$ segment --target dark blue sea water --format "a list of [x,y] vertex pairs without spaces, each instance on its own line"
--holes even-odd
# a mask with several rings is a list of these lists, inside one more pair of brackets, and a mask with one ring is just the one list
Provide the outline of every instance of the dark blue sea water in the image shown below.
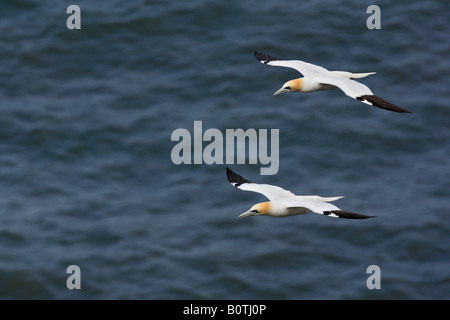
[[[0,299],[450,299],[450,94],[449,90],[450,58],[449,21],[450,5],[449,1],[261,1],[152,1],[146,0],[74,1],[2,0],[0,10]],[[265,200],[260,194],[239,191],[227,182],[224,164],[174,164],[170,155],[177,142],[171,141],[173,130],[184,128],[194,135],[194,121],[202,121],[203,129],[279,129],[279,171],[274,175],[260,175],[261,164],[227,164],[235,171],[252,181],[279,185],[301,195],[346,196],[335,204],[344,209],[378,217],[365,220],[335,219],[315,214],[281,218],[262,217],[236,218],[253,204]],[[271,96],[285,81],[299,76],[294,70],[264,66],[253,57],[254,49],[285,59],[301,59],[335,70],[378,73],[360,80],[379,96],[413,112],[405,115],[367,106],[335,90],[305,94],[295,93]],[[81,8],[81,29],[68,30],[66,8],[73,3]],[[381,8],[381,29],[368,30],[366,8],[373,3]],[[69,265],[78,265],[81,271],[81,290],[66,288]],[[380,267],[381,288],[370,290],[366,284],[369,265]]]

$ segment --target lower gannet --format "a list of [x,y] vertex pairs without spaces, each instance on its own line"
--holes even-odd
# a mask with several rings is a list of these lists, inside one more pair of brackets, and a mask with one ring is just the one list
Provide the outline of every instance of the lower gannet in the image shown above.
[[353,80],[357,78],[362,78],[376,73],[375,72],[363,73],[354,73],[343,71],[330,71],[320,66],[298,60],[286,60],[277,58],[255,51],[255,56],[257,60],[264,64],[271,66],[287,67],[292,68],[304,75],[304,77],[291,80],[285,83],[279,90],[273,94],[276,95],[287,92],[309,92],[333,89],[338,88],[344,92],[348,96],[370,105],[392,111],[403,113],[413,113],[410,111],[395,105],[373,94],[371,90],[366,85]]
[[323,197],[315,195],[303,196],[296,195],[289,191],[277,186],[265,184],[258,184],[250,181],[237,174],[227,167],[226,171],[228,179],[232,185],[242,190],[257,192],[263,194],[271,201],[258,203],[254,205],[247,211],[240,215],[239,218],[256,215],[264,215],[276,217],[283,217],[313,212],[337,218],[362,219],[374,217],[342,210],[329,202],[342,198],[342,196],[332,197]]

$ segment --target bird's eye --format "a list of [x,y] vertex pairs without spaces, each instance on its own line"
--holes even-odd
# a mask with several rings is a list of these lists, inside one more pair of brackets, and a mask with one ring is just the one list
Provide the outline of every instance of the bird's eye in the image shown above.
[[256,210],[251,210],[250,212],[254,213],[258,213],[258,210],[254,209]]
[[284,89],[291,90],[291,87],[290,86],[286,86],[285,88],[284,86]]

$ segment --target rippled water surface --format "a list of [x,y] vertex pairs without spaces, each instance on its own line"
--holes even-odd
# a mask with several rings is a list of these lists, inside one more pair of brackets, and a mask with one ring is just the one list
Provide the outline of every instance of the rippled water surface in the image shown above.
[[[381,30],[366,28],[368,1],[182,1],[5,1],[0,2],[0,291],[2,299],[450,299],[449,206],[450,187],[449,64],[450,49],[448,16],[450,9],[448,1],[414,1],[408,5],[395,1],[378,1],[381,12]],[[226,181],[225,164],[174,164],[171,159],[173,130],[184,128],[194,137],[194,121],[202,121],[203,129],[279,129],[279,171],[274,175],[260,175],[261,164],[227,164],[251,181],[278,185],[299,194],[344,195],[336,204],[343,209],[378,216],[367,220],[334,219],[315,214],[285,218],[255,217],[237,220],[237,216],[265,197],[235,189]],[[287,80],[297,77],[295,70],[262,66],[253,56],[254,49],[285,59],[302,59],[330,69],[378,73],[361,80],[378,95],[414,112],[410,114],[399,114],[367,106],[335,90],[306,94],[271,95]],[[67,8],[72,3],[81,8],[81,30],[66,29]],[[68,290],[66,267],[77,264],[81,271],[81,290]],[[370,264],[381,267],[381,289],[368,290],[366,283]]]

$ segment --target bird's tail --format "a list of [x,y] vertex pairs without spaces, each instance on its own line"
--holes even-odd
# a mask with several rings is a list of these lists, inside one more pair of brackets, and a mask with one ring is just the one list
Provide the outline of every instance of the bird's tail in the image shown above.
[[339,199],[344,198],[344,196],[326,197],[319,196],[315,195],[312,195],[308,196],[297,196],[299,197],[308,199],[321,201],[326,202],[330,202],[335,201]]
[[377,72],[371,72],[367,73],[352,73],[351,79],[363,78],[368,76],[371,75],[375,74]]
[[319,199],[326,202],[330,202],[335,201],[344,197],[345,196],[337,196],[335,197],[319,197],[322,199]]

